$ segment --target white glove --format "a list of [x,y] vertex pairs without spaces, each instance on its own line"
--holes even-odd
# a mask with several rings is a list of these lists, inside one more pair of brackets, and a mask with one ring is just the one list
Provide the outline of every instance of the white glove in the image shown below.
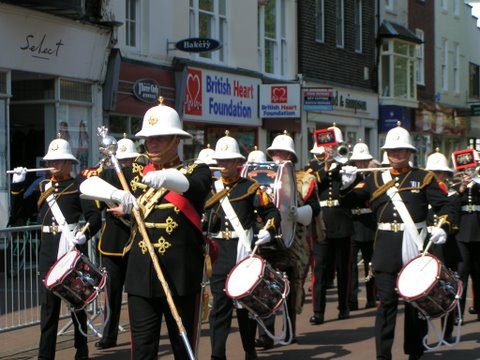
[[14,171],[12,179],[12,183],[20,183],[26,180],[27,168],[23,167],[17,167],[12,170]]
[[349,165],[342,167],[341,171],[340,171],[342,175],[342,187],[343,189],[347,188],[355,181],[357,174],[357,167],[353,166],[347,166]]
[[431,233],[430,241],[434,244],[439,245],[446,243],[447,237],[447,235],[444,229],[438,227],[434,227]]
[[179,193],[183,193],[187,191],[189,187],[189,183],[187,178],[181,172],[176,169],[164,169],[166,170],[153,171],[149,172],[143,177],[142,182],[153,188],[158,189],[164,187],[172,191]]
[[270,242],[271,238],[269,231],[262,229],[258,232],[257,236],[258,240],[254,241],[256,246],[265,244]]
[[296,206],[291,206],[289,210],[288,209],[287,218],[288,220],[293,222],[297,222],[298,216],[298,210]]
[[118,203],[123,206],[123,210],[126,214],[130,214],[132,210],[136,203],[136,200],[134,196],[129,192],[122,190],[115,190],[110,196],[112,200],[116,201]]
[[81,245],[85,244],[86,240],[86,235],[83,233],[77,233],[74,238],[73,241],[74,244],[77,245]]

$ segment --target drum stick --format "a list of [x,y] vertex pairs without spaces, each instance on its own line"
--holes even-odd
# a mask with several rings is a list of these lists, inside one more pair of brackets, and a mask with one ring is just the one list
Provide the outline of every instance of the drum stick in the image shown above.
[[[427,253],[432,244],[432,242],[430,239],[425,249],[422,254],[422,258]],[[436,228],[440,228],[442,225],[444,221],[444,218],[441,218],[437,223]],[[420,269],[423,270],[423,269],[424,268]]]
[[[56,168],[50,167],[48,168],[36,168],[26,169],[26,172],[34,172],[47,171],[51,171],[55,169]],[[15,172],[15,170],[7,170],[6,173],[9,174],[14,174]]]
[[[272,218],[268,220],[262,229],[263,230],[267,230],[271,225],[274,220]],[[253,258],[255,254],[258,249],[259,245],[255,245],[255,246],[250,256],[250,258]]]
[[81,229],[78,233],[79,235],[84,234],[87,229],[89,228],[90,224],[88,221]]

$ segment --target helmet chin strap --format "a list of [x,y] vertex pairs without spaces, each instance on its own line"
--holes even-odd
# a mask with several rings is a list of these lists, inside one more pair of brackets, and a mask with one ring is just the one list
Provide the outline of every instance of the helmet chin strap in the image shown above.
[[149,158],[153,160],[156,159],[155,163],[159,162],[158,163],[157,165],[161,165],[167,163],[171,161],[177,157],[177,156],[176,152],[172,157],[168,159],[164,159],[164,154],[168,152],[174,145],[177,138],[177,136],[174,136],[171,141],[166,148],[162,151],[155,153],[150,152],[147,147],[146,152]]

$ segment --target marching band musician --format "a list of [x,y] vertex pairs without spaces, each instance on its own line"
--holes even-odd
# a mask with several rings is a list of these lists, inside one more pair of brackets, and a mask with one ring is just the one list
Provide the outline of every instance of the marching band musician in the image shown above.
[[254,150],[249,153],[247,157],[247,162],[252,163],[263,163],[267,161],[266,158],[266,156],[264,152],[260,150],[258,150],[257,146],[254,146]]
[[[397,276],[404,265],[422,251],[426,234],[426,221],[429,203],[443,222],[441,226],[432,230],[430,239],[433,244],[444,244],[448,234],[452,229],[452,219],[454,219],[454,207],[437,183],[432,172],[410,167],[409,162],[410,155],[416,151],[408,131],[399,125],[387,133],[385,144],[381,150],[386,150],[392,169],[376,172],[354,185],[358,169],[350,166],[344,167],[342,177],[343,189],[341,194],[345,203],[355,206],[363,206],[368,200],[377,219],[377,230],[372,261],[378,298],[380,302],[377,311],[375,329],[377,359],[392,359],[391,349],[393,344],[398,303],[398,295],[395,289]],[[411,304],[405,303],[405,312],[404,350],[411,360],[418,359],[423,355],[424,349],[422,341],[427,331],[427,322],[419,317],[417,311]]]
[[[333,146],[322,146],[315,142],[313,148],[310,152],[316,156],[306,166],[306,171],[312,174],[316,177],[319,198],[326,230],[326,236],[325,240],[314,239],[313,250],[314,259],[312,292],[314,314],[310,319],[310,323],[316,325],[324,323],[324,316],[326,305],[326,292],[329,279],[329,269],[336,267],[337,275],[338,305],[338,320],[346,319],[350,317],[348,305],[349,294],[351,237],[353,232],[353,224],[351,210],[342,206],[339,201],[339,191],[342,184],[340,170],[347,159],[334,154],[338,146],[343,143],[343,137],[340,129],[334,125],[328,130],[333,130],[337,144]],[[323,157],[322,161],[316,157]]]
[[[130,225],[129,220],[121,217],[114,211],[107,208],[105,216],[105,223],[98,241],[98,249],[101,255],[103,265],[108,273],[108,277],[106,287],[106,298],[110,311],[110,316],[105,318],[102,334],[102,339],[95,343],[95,347],[101,349],[106,349],[116,346],[122,301],[123,289],[125,278],[128,256],[123,256],[123,250],[130,237]],[[140,155],[136,150],[134,142],[126,137],[126,133],[123,138],[119,140],[116,156],[122,168],[130,168],[135,158]],[[120,181],[113,168],[105,168],[101,167],[96,171],[98,176],[118,188],[121,188]]]
[[[368,275],[370,272],[370,264],[373,252],[373,245],[376,228],[376,219],[367,203],[363,206],[352,209],[354,231],[352,237],[351,272],[352,276],[350,291],[349,306],[350,310],[358,310],[358,296],[359,288],[357,259],[359,251],[361,251],[365,273],[366,298],[367,300],[365,308],[371,308],[375,307],[375,289],[374,278]],[[369,167],[369,163],[373,158],[370,153],[368,145],[360,141],[354,146],[350,160],[357,168],[364,169]],[[360,173],[358,176],[364,179],[368,173]]]
[[[461,182],[453,187],[458,193],[457,197],[460,203],[459,224],[459,229],[456,238],[461,260],[458,264],[458,273],[463,284],[463,293],[460,301],[461,307],[461,311],[456,320],[456,325],[462,320],[465,308],[468,285],[468,279],[471,275],[472,281],[473,298],[478,300],[480,293],[480,223],[479,219],[480,209],[480,184],[475,181],[470,174],[465,171],[461,176]],[[480,315],[480,309],[476,309],[472,306],[468,313]],[[477,166],[479,161],[478,153],[472,149]]]
[[[73,244],[86,255],[87,251],[86,241],[101,228],[101,218],[100,213],[94,202],[80,199],[79,185],[85,174],[81,174],[75,179],[71,177],[72,165],[79,162],[72,153],[70,145],[66,140],[58,138],[52,141],[49,145],[47,153],[43,158],[46,162],[47,166],[51,168],[51,176],[41,182],[37,191],[33,192],[30,196],[35,199],[39,208],[39,218],[42,225],[42,233],[38,264],[40,279],[44,280],[49,270],[59,258],[65,254],[60,245],[66,237],[63,233],[68,228],[72,232],[78,230],[78,223],[82,216],[90,225],[83,233],[79,231],[73,234]],[[44,286],[43,281],[40,290],[41,318],[40,324],[41,332],[38,355],[38,359],[54,359],[56,351],[56,341],[61,302],[60,298]],[[88,359],[88,351],[87,338],[82,333],[87,333],[87,316],[84,310],[74,313],[72,310],[72,320],[74,324],[74,345],[76,349],[75,360],[81,360]],[[13,196],[12,202],[23,201],[22,189],[27,169],[18,166],[14,171],[12,189]],[[68,225],[61,227],[65,220]]]
[[[441,189],[455,205],[458,217],[459,206],[458,193],[454,190],[448,188],[449,179],[453,176],[453,171],[448,165],[447,159],[437,147],[434,153],[430,154],[427,158],[425,170],[432,171]],[[460,256],[456,240],[453,234],[449,234],[446,243],[442,245],[432,245],[429,252],[436,256],[447,268],[457,271]],[[450,311],[448,315],[444,337],[447,341],[451,342],[454,321],[456,311]],[[428,229],[429,233],[434,227],[438,225],[438,215],[434,213],[431,205],[429,203],[428,208],[429,208],[427,220]],[[459,230],[455,228],[455,231]],[[442,319],[442,325],[444,323]]]
[[[314,176],[304,171],[296,171],[297,206],[291,209],[289,215],[296,224],[294,241],[288,249],[276,249],[273,251],[261,250],[261,255],[265,257],[274,267],[287,273],[290,285],[290,292],[287,299],[288,313],[292,327],[292,342],[297,342],[295,335],[296,323],[296,315],[301,313],[304,301],[304,284],[310,261],[310,248],[307,239],[307,226],[311,223],[312,217],[320,214],[320,208],[316,191],[316,181]],[[298,161],[294,146],[294,141],[286,132],[275,137],[270,147],[266,150],[268,155],[276,162],[291,161],[294,165]],[[260,337],[256,342],[257,347],[262,347],[269,350],[273,345],[273,340],[265,334],[259,328]],[[267,319],[265,322],[269,331],[274,334],[274,315],[267,326]],[[290,334],[286,334],[286,339],[289,340]]]
[[[115,190],[110,196],[112,200],[119,202],[123,212],[130,213],[136,200],[140,208],[146,229],[162,271],[170,289],[173,301],[184,326],[191,348],[195,348],[196,313],[199,308],[199,296],[201,287],[203,263],[203,238],[200,221],[205,199],[211,187],[211,172],[205,163],[195,163],[187,167],[183,166],[178,154],[178,146],[181,139],[193,137],[184,131],[178,114],[173,108],[164,105],[161,97],[160,104],[149,109],[144,116],[141,130],[135,136],[144,138],[146,153],[151,162],[144,166],[136,162],[133,163],[130,184],[134,194],[121,190]],[[157,359],[162,318],[165,317],[171,344],[175,359],[189,359],[187,348],[181,338],[163,287],[160,282],[141,232],[134,226],[131,241],[124,250],[129,255],[125,283],[125,290],[128,294],[128,304],[131,329],[131,359]]]
[[[226,359],[226,343],[230,329],[233,310],[233,302],[224,292],[227,276],[236,263],[247,257],[251,253],[253,242],[253,227],[255,220],[255,211],[266,221],[272,218],[273,222],[269,228],[259,230],[255,245],[267,244],[276,233],[276,227],[280,222],[280,216],[278,211],[267,195],[259,189],[259,185],[256,181],[245,178],[239,176],[239,168],[246,158],[239,152],[238,143],[233,137],[229,136],[227,131],[225,136],[219,139],[216,144],[214,158],[222,169],[221,173],[222,177],[214,183],[214,187],[205,205],[208,232],[218,246],[219,256],[213,267],[210,285],[213,298],[213,305],[210,314],[210,330],[212,354],[211,359]],[[256,321],[250,318],[246,309],[237,309],[237,319],[246,360],[257,359],[255,348],[255,341]]]

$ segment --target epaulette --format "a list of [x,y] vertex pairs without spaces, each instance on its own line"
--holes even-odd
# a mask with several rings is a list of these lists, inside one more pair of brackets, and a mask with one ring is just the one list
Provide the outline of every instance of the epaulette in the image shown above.
[[435,176],[433,172],[432,171],[428,171],[426,176],[424,178],[422,185],[420,186],[420,190],[421,189],[429,185],[435,178]]
[[85,178],[89,178],[93,176],[99,176],[102,171],[102,168],[87,168],[89,167],[85,168],[81,171],[81,175]]

